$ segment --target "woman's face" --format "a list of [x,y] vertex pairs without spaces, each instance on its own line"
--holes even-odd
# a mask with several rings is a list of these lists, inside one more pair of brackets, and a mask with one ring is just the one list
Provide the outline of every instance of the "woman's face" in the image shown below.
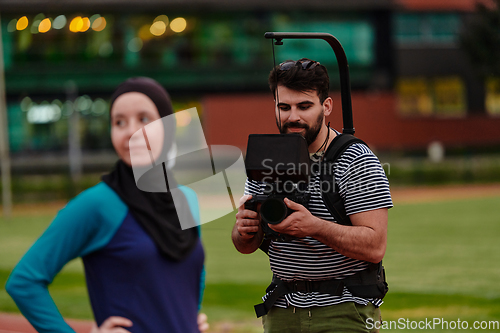
[[[137,162],[144,165],[151,164],[151,157],[148,149],[144,145],[144,135],[136,135],[132,141],[130,141],[133,134],[148,124],[160,118],[157,108],[151,99],[144,94],[139,92],[129,92],[121,95],[114,101],[111,111],[111,138],[114,149],[122,161],[131,167],[131,149],[134,156],[134,164]],[[151,125],[150,127],[155,127],[154,131],[155,135],[148,135],[147,140],[154,158],[157,158],[161,153],[163,138],[163,133],[161,121]],[[148,133],[151,132],[149,126]]]

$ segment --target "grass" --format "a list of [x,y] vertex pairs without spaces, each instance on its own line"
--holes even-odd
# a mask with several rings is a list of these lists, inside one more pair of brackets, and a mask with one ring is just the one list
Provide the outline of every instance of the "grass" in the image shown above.
[[[497,282],[500,276],[500,246],[498,240],[500,233],[500,196],[480,199],[447,201],[428,203],[401,204],[390,210],[388,242],[388,248],[384,261],[390,286],[390,290],[382,307],[383,320],[439,318],[450,320],[467,320],[471,326],[474,320],[500,320],[500,286]],[[207,281],[203,308],[212,323],[227,321],[240,323],[236,330],[240,332],[260,332],[259,325],[253,314],[253,305],[258,303],[271,276],[266,256],[261,252],[243,256],[234,250],[230,238],[230,231],[234,222],[234,212],[203,226],[202,231],[206,254]],[[0,219],[0,311],[16,312],[17,308],[3,288],[9,272],[29,246],[44,229],[53,217],[53,212],[35,215],[27,213],[22,213],[8,221]],[[67,317],[87,319],[91,318],[82,271],[81,262],[77,260],[65,267],[51,286],[51,292],[62,313]],[[382,330],[389,332],[398,330]]]

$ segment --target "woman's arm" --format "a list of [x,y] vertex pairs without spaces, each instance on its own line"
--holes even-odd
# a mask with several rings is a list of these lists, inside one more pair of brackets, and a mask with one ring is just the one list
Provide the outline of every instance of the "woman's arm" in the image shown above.
[[[100,184],[84,192],[68,203],[66,207],[61,210],[48,228],[23,257],[11,273],[6,285],[6,290],[12,297],[23,314],[35,328],[39,332],[62,333],[75,332],[64,320],[48,292],[48,286],[65,264],[73,259],[87,254],[105,246],[117,230],[127,211],[125,204],[109,204],[114,193],[105,184]],[[104,199],[103,194],[108,196]],[[103,208],[103,199],[105,203]]]

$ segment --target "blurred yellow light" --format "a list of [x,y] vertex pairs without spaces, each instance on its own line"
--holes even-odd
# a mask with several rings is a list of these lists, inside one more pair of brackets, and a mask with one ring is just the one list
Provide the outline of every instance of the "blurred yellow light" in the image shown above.
[[92,25],[92,29],[95,31],[101,31],[105,29],[106,25],[106,21],[104,17],[100,17],[95,20],[94,21]]
[[154,20],[154,22],[161,21],[163,21],[168,27],[169,20],[168,16],[164,15],[161,15],[157,16]]
[[46,18],[42,20],[38,27],[38,31],[41,33],[45,33],[49,31],[51,28],[52,24],[49,18]]
[[151,25],[150,30],[151,34],[152,34],[156,36],[160,36],[164,33],[165,33],[167,26],[164,21],[156,21]]
[[170,24],[170,26],[171,30],[177,33],[184,31],[187,25],[187,23],[185,19],[181,17],[177,17],[179,18],[175,18]]
[[17,22],[16,27],[17,30],[23,30],[27,28],[29,22],[26,16],[22,16]]
[[74,18],[73,19],[70,24],[69,29],[72,32],[79,32],[82,28],[84,23],[83,22],[82,17],[78,16]]
[[153,37],[150,31],[150,25],[148,24],[144,24],[139,30],[138,35],[143,41],[147,41],[151,39]]
[[80,32],[84,32],[88,30],[90,27],[90,19],[87,17],[83,17],[82,19],[82,23],[83,23],[81,28],[80,31]]

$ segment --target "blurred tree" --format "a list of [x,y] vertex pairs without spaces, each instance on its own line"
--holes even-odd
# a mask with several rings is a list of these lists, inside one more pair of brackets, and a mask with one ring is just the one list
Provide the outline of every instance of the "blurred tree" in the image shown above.
[[471,62],[477,71],[477,74],[483,78],[492,77],[500,77],[500,0],[493,0],[493,6],[486,5],[478,1],[475,14],[465,23],[464,28],[460,36],[461,46],[468,56]]

